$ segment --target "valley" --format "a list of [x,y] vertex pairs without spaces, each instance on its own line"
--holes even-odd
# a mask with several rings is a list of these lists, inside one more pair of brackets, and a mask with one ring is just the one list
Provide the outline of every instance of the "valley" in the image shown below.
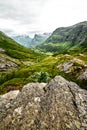
[[[41,43],[42,39],[36,35],[34,39],[32,40],[32,44],[30,48],[26,45],[24,45],[24,41],[21,45],[8,36],[2,32],[0,32],[0,130],[41,130],[87,130],[87,22],[82,22],[70,27],[64,28],[59,28],[52,33],[46,40]],[[25,37],[24,40],[27,38],[27,39],[30,37]],[[41,40],[39,45],[38,41]]]
[[[43,82],[47,83],[48,82],[57,75],[60,75],[67,79],[67,80],[76,82],[81,88],[87,89],[87,46],[86,48],[87,42],[87,29],[87,22],[83,22],[68,28],[60,28],[53,32],[53,33],[46,41],[46,42],[38,46],[32,50],[20,45],[16,42],[4,34],[5,33],[0,32],[0,94],[2,94],[11,91],[9,90],[14,90],[21,89],[23,85],[24,85],[31,82]],[[61,39],[59,38],[59,34],[61,35]],[[57,51],[55,52],[54,46],[55,47]],[[73,38],[75,42],[73,42],[72,38],[73,36]],[[69,34],[70,30],[71,30],[70,36]],[[79,33],[77,37],[77,32]],[[67,35],[69,37],[66,39]],[[44,48],[45,46],[45,50],[44,52]],[[57,42],[61,41],[60,42],[60,43]],[[59,48],[63,47],[62,48],[62,49]]]

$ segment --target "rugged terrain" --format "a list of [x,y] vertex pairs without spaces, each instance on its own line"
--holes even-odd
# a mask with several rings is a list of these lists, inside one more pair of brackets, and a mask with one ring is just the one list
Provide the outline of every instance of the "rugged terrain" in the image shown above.
[[29,48],[30,44],[32,40],[33,39],[29,37],[31,36],[25,35],[16,35],[18,36],[15,35],[10,37],[12,37],[12,39],[13,39],[18,43],[21,45],[22,45]]
[[73,26],[65,28],[60,28],[54,31],[52,35],[42,45],[37,47],[32,50],[20,45],[2,32],[0,32],[0,95],[0,130],[87,130],[87,72],[87,22],[83,22]]
[[78,85],[73,82],[70,82],[66,80],[60,76],[57,76],[47,84],[41,83],[32,83],[25,85],[21,91],[13,91],[6,94],[0,96],[0,130],[47,130],[87,130],[87,92],[86,90],[82,90]]
[[[40,50],[47,52],[45,51],[52,52],[59,52],[66,51],[68,54],[68,52],[73,50],[74,49],[82,51],[82,52],[87,51],[86,47],[87,49],[87,21],[84,22],[82,22],[69,27],[61,27],[55,30],[49,38],[42,44],[37,47],[38,49],[42,49]],[[81,49],[83,50],[80,50]]]
[[48,33],[43,33],[45,34],[35,34],[33,38],[29,37],[31,36],[25,35],[11,36],[12,38],[13,39],[21,45],[22,45],[28,48],[31,48],[41,44],[41,43],[46,42],[44,41],[48,39],[47,38],[52,34]]
[[68,80],[76,82],[80,87],[87,89],[87,55],[85,51],[85,53],[77,52],[75,50],[75,53],[67,54],[56,53],[53,55],[44,55],[40,53],[37,53],[31,50],[19,45],[11,39],[5,35],[6,34],[1,33],[0,52],[0,94],[5,93],[11,90],[20,89],[22,88],[24,84],[26,84],[30,82],[48,82],[58,74],[64,77]]
[[[38,62],[36,61],[38,60],[42,60],[44,56],[35,52],[34,51],[20,45],[12,39],[6,35],[2,32],[0,32],[0,92],[1,94],[1,89],[3,88],[2,84],[4,83],[5,85],[5,82],[9,82],[8,85],[6,85],[6,89],[10,87],[8,86],[12,86],[10,85],[13,84],[12,87],[13,85],[13,89],[16,89],[16,86],[20,86],[22,81],[23,84],[23,79],[18,79],[19,75],[18,77],[18,73],[15,77],[15,73],[22,68],[26,68],[28,65],[28,67]],[[13,83],[10,82],[9,81],[10,79],[14,79],[15,80],[11,82]],[[27,76],[22,76],[25,77]]]
[[31,42],[30,45],[31,48],[41,44],[47,40],[47,38],[52,34],[50,33],[45,33],[43,34],[35,34],[34,37]]

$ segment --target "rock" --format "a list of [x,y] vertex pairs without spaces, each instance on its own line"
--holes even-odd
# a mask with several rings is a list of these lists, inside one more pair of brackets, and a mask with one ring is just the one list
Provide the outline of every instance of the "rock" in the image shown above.
[[87,70],[86,68],[85,72],[84,72],[77,78],[80,80],[87,80]]
[[[60,76],[56,76],[51,82],[47,84],[39,83],[31,83],[24,86],[23,88],[13,100],[9,100],[9,97],[8,99],[8,103],[6,102],[2,105],[0,107],[0,130],[46,130],[87,130],[87,92],[86,90],[82,90],[78,85],[73,82],[70,82],[66,80],[62,77]],[[10,103],[10,107],[9,108],[5,106],[9,103]],[[1,100],[5,100],[6,99],[2,98]],[[2,96],[5,97],[4,95]]]
[[11,91],[1,96],[0,97],[3,99],[1,100],[7,99],[5,100],[10,100],[16,98],[19,92],[19,90],[13,90],[15,91]]
[[2,48],[0,48],[0,52],[4,52],[6,51]]
[[13,90],[15,91],[11,91],[3,95],[0,95],[0,106],[2,106],[2,104],[6,104],[6,108],[9,108],[10,104],[10,101],[16,98],[19,93],[19,90]]
[[11,69],[12,68],[16,68],[17,66],[17,64],[13,63],[15,62],[9,61],[4,58],[4,60],[2,59],[0,59],[0,70],[5,70],[3,71]]
[[75,71],[75,70],[82,71],[82,67],[85,68],[87,68],[87,64],[83,61],[79,59],[75,58],[71,59],[70,61],[66,62],[63,63],[57,66],[57,68],[61,69],[59,70],[66,72],[64,73],[69,73]]
[[68,73],[72,71],[72,68],[73,64],[70,60],[70,62],[66,62],[61,65],[59,65],[59,68],[65,72]]

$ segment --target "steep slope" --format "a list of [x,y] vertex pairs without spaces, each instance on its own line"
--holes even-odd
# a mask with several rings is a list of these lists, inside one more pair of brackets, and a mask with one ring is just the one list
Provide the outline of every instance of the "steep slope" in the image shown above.
[[47,38],[52,34],[48,33],[43,33],[45,34],[35,34],[34,37],[31,42],[30,47],[34,47],[41,44],[42,43],[46,40],[47,40]]
[[[48,82],[57,75],[61,75],[62,76],[68,80],[76,82],[81,88],[83,88],[87,89],[87,57],[86,38],[84,42],[80,43],[79,52],[77,46],[76,48],[74,47],[70,48],[70,50],[65,52],[62,49],[61,53],[56,53],[53,55],[45,55],[39,54],[18,44],[8,37],[6,35],[2,34],[0,45],[0,87],[0,94],[8,92],[11,90],[17,90],[22,88],[23,86],[24,85],[31,82]],[[10,52],[9,54],[9,50],[10,48]],[[82,52],[84,51],[85,53]],[[70,54],[66,54],[67,53],[68,53]]]
[[33,59],[39,56],[40,56],[40,55],[31,50],[24,47],[20,45],[9,37],[4,34],[5,33],[0,32],[0,47],[1,51],[2,51],[6,54],[13,58],[20,59],[24,59],[28,58]]
[[32,40],[32,38],[31,38],[27,35],[20,35],[18,36],[12,36],[12,40],[13,39],[20,44],[24,46],[29,48],[30,46],[30,44]]
[[32,83],[25,85],[21,91],[13,91],[6,94],[0,96],[0,129],[3,130],[13,130],[13,129],[17,130],[21,129],[19,130],[86,130],[87,128],[87,91],[85,90],[80,89],[78,85],[73,82],[70,82],[66,80],[60,76],[56,76],[49,84],[37,83]]
[[31,38],[27,35],[26,35],[12,36],[12,40],[13,39],[21,45],[22,45],[28,48],[31,48],[41,44],[42,43],[46,40],[47,40],[47,38],[52,34],[48,33],[43,33],[45,34],[36,34],[35,33],[34,38]]
[[[31,50],[20,45],[16,42],[6,35],[4,33],[0,32],[0,93],[2,93],[1,90],[5,87],[4,93],[10,90],[17,89],[22,87],[22,85],[26,83],[26,76],[27,74],[27,79],[29,75],[33,73],[28,71],[26,72],[27,67],[31,66],[37,63],[37,61],[41,60],[45,57],[41,54],[39,54]],[[21,70],[24,69],[23,71],[25,72],[21,72],[21,75],[19,74],[20,70]]]
[[87,48],[87,21],[83,22],[82,22],[72,26],[68,27],[62,27],[55,30],[52,34],[45,42],[46,43],[44,43],[37,47],[45,51],[55,52],[59,52],[63,50],[67,50],[71,48],[72,50],[74,46],[74,48],[76,48],[83,47],[83,50],[86,46]]

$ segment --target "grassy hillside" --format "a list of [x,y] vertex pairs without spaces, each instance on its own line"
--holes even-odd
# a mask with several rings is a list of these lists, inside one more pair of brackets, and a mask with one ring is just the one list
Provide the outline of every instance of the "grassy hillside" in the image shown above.
[[[61,41],[61,43],[48,43],[44,43],[43,46],[45,46],[45,44],[47,44],[47,50],[44,48],[44,51],[49,52],[53,52],[52,55],[43,55],[39,52],[41,51],[36,51],[36,52],[26,48],[18,44],[4,34],[2,33],[0,33],[0,77],[0,94],[5,93],[11,90],[20,89],[22,88],[24,84],[26,84],[30,82],[48,82],[54,77],[57,75],[60,75],[66,78],[67,80],[76,82],[80,87],[87,89],[87,39],[85,36],[85,35],[81,38],[86,40],[77,44],[76,42],[74,46],[71,46],[71,42],[69,41],[64,41],[66,42]],[[38,52],[40,53],[35,53]]]
[[6,54],[13,58],[20,59],[28,59],[26,58],[33,59],[40,58],[40,54],[36,53],[35,52],[20,45],[16,42],[1,32],[0,33],[0,48],[3,48],[5,50],[5,54]]
[[80,48],[84,50],[84,52],[85,50],[86,52],[85,47],[87,47],[87,22],[82,22],[80,23],[79,23],[75,25],[68,27],[62,27],[55,30],[52,34],[44,43],[39,46],[37,46],[37,48],[45,52],[55,52],[66,51],[73,48],[74,46],[74,48],[78,48],[78,49]]
[[[86,70],[87,66],[87,55],[76,55],[78,56],[71,55],[73,56],[66,54],[68,55],[61,54],[54,56],[48,56],[46,57],[41,61],[37,63],[30,66],[26,66],[10,72],[8,72],[5,74],[0,78],[0,82],[1,86],[0,85],[1,93],[4,93],[10,90],[19,89],[21,89],[22,88],[24,84],[26,84],[30,82],[49,82],[50,80],[51,79],[57,75],[61,75],[70,81],[74,81],[75,82],[81,87],[87,89],[87,80],[79,80],[78,77],[80,75]],[[69,65],[72,64],[67,71],[63,70],[64,66]]]
[[[2,88],[3,84],[2,86],[3,82],[5,85],[7,81],[10,85],[11,84],[10,80],[16,78],[12,83],[14,84],[14,86],[18,85],[19,86],[20,86],[22,81],[22,85],[25,83],[21,77],[20,80],[18,79],[21,75],[19,70],[23,70],[21,69],[26,68],[30,66],[35,64],[40,61],[44,58],[44,55],[43,55],[39,53],[34,52],[34,51],[20,45],[9,37],[4,34],[5,33],[0,32],[0,91],[3,87]],[[22,75],[22,77],[25,79],[26,76],[25,71]],[[6,92],[8,87],[8,85],[6,85]],[[16,87],[15,87],[12,88],[16,89]]]

